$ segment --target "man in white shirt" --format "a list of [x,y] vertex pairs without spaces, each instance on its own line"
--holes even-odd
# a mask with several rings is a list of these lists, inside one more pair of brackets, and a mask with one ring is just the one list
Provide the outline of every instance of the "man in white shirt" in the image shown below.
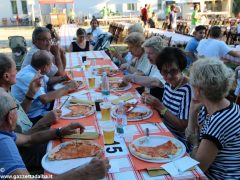
[[98,37],[101,33],[102,35],[104,31],[99,27],[99,22],[97,21],[98,20],[93,18],[90,23],[91,27],[92,28],[87,29],[86,32],[88,33],[92,33],[93,38],[93,42],[96,43],[98,39]]
[[32,60],[33,54],[41,50],[45,50],[49,51],[54,58],[53,61],[50,71],[47,75],[50,77],[57,75],[62,76],[66,73],[64,71],[66,64],[66,60],[64,52],[61,49],[58,45],[56,45],[52,44],[52,39],[51,35],[50,30],[44,27],[36,27],[38,28],[34,29],[32,36],[32,41],[33,45],[32,46],[25,57],[21,68],[23,68],[28,65],[30,65]]
[[231,50],[225,42],[221,40],[221,28],[217,26],[213,26],[210,30],[209,38],[208,39],[204,39],[200,41],[198,46],[197,48],[198,56],[209,57],[216,57],[220,58],[228,54],[235,57],[240,57],[240,51],[235,51]]

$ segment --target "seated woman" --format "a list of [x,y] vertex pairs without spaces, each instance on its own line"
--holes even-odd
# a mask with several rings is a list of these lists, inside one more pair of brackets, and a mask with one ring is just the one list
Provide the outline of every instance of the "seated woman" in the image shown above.
[[[129,50],[128,52],[128,50],[122,53],[117,52],[115,49],[112,52],[110,49],[111,56],[115,58],[116,58],[117,64],[121,64],[120,65],[127,62],[127,63],[131,63],[131,62],[133,58],[133,56]],[[144,30],[141,24],[142,23],[136,23],[134,24],[130,26],[129,25],[128,31],[128,35],[134,32],[138,32],[143,34],[144,32]]]
[[92,47],[89,41],[86,41],[86,31],[84,29],[80,28],[79,28],[76,33],[77,39],[77,40],[72,42],[69,48],[69,52],[75,52],[88,51],[92,50]]
[[[157,67],[156,64],[157,57],[163,48],[162,38],[159,36],[153,36],[145,41],[142,46],[143,48],[144,46],[145,53],[146,53],[151,64],[149,71],[146,76],[137,75],[135,74],[131,74],[124,76],[123,81],[126,82],[132,82],[141,85],[145,87],[150,87],[150,94],[151,94],[161,100],[162,99],[163,91],[163,87],[165,83],[165,81],[160,73],[160,72]],[[138,92],[141,94],[143,92],[144,88],[142,87]]]
[[184,131],[187,126],[188,122],[190,104],[192,95],[190,84],[188,79],[182,72],[186,67],[187,64],[186,59],[184,52],[177,48],[169,47],[165,47],[160,53],[157,59],[156,64],[166,82],[164,86],[164,90],[163,99],[162,103],[156,98],[148,94],[144,94],[142,98],[143,102],[144,102],[156,109],[163,117],[163,121],[166,126],[173,134],[176,137],[185,144],[188,149],[188,146],[186,142],[185,135]]
[[[193,88],[194,95],[193,100],[191,103],[189,124],[186,132],[186,136],[193,146],[192,156],[198,161],[200,162],[200,167],[206,174],[209,179],[239,179],[240,175],[240,158],[239,154],[240,150],[240,107],[234,103],[232,103],[225,98],[228,94],[234,79],[234,73],[228,68],[218,59],[213,59],[210,58],[206,59],[200,59],[194,63],[190,71],[190,82]],[[200,139],[199,137],[199,133],[198,128],[200,131]]]
[[133,74],[146,75],[149,73],[150,65],[151,65],[147,57],[147,55],[144,51],[144,49],[142,46],[143,42],[144,44],[145,39],[142,33],[134,32],[130,34],[124,39],[124,41],[128,46],[129,51],[133,56],[132,62],[130,63],[125,63],[120,66],[120,69],[124,71],[125,70],[126,70],[128,74]]

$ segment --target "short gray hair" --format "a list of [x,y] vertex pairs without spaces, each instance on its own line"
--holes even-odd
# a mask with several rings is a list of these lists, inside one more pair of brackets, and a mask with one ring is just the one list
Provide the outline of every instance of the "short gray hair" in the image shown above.
[[136,32],[132,32],[134,33],[129,34],[124,40],[125,43],[134,45],[136,47],[141,47],[145,40],[144,35],[142,33]]
[[148,39],[143,43],[142,47],[152,48],[159,52],[164,48],[163,43],[163,39],[159,36],[154,36]]
[[45,66],[53,62],[52,61],[53,56],[51,56],[50,52],[49,52],[45,50],[40,50],[36,52],[33,55],[31,63],[31,66],[37,69],[41,69],[40,68]]
[[13,98],[2,88],[0,88],[0,100],[1,98],[0,103],[0,127],[6,119],[6,117],[5,117],[8,112],[12,107],[13,109],[12,105],[13,107],[14,102]]
[[141,23],[136,23],[132,25],[128,28],[128,34],[135,32],[143,33],[144,31],[143,27],[142,27]]
[[201,88],[203,95],[204,96],[209,100],[213,102],[216,102],[227,96],[232,86],[234,79],[234,72],[223,63],[220,59],[214,58],[201,58],[194,62],[190,70],[190,82],[192,86],[195,86]]
[[35,28],[32,34],[32,42],[34,43],[41,35],[41,33],[45,32],[49,32],[50,34],[50,30],[48,28],[44,27],[38,27],[36,28]]

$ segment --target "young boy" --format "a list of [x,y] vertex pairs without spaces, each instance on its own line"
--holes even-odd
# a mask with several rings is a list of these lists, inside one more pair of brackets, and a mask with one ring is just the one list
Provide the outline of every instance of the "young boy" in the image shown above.
[[204,38],[205,36],[206,31],[206,27],[202,25],[200,25],[196,27],[194,33],[193,32],[194,36],[189,42],[188,42],[186,47],[185,48],[185,52],[187,56],[188,67],[196,60],[196,56],[195,55],[197,52],[197,48],[200,40]]

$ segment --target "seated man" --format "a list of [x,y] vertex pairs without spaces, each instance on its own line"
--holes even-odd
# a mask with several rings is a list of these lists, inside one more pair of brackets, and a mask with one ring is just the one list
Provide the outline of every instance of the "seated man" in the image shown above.
[[196,59],[196,55],[194,54],[197,54],[197,48],[200,41],[201,40],[205,37],[206,27],[202,25],[198,25],[200,26],[195,27],[194,36],[187,44],[185,48],[185,52],[187,56],[187,58],[188,66],[190,66]]
[[64,80],[65,80],[65,77],[52,77],[48,78],[46,75],[50,70],[52,63],[52,57],[48,51],[44,50],[40,50],[34,54],[32,60],[31,64],[22,69],[17,75],[17,82],[12,88],[12,94],[18,101],[22,102],[26,95],[31,80],[39,71],[42,76],[42,84],[40,88],[32,98],[32,103],[27,113],[28,116],[32,122],[34,124],[46,114],[49,108],[49,103],[58,98],[78,88],[78,84],[74,81],[72,81],[68,84],[62,88],[57,90],[48,92],[47,87],[55,84]]
[[47,24],[46,27],[47,28],[50,30],[52,40],[54,41],[52,42],[57,42],[61,39],[60,38],[52,24]]
[[200,41],[198,46],[197,48],[198,56],[203,57],[213,57],[222,58],[223,56],[228,54],[235,57],[240,57],[240,51],[234,51],[229,48],[227,44],[223,41],[221,41],[221,28],[217,26],[212,26],[214,27],[211,27],[209,36],[211,36],[207,39],[204,39]]
[[[38,73],[32,80],[30,83],[29,88],[21,105],[15,98],[15,103],[20,107],[17,111],[18,118],[17,119],[15,132],[26,134],[31,134],[43,130],[49,129],[50,126],[58,120],[61,114],[61,110],[57,109],[50,111],[47,115],[42,118],[33,126],[33,123],[29,119],[25,112],[27,112],[32,102],[32,98],[41,86],[41,75]],[[4,54],[0,54],[0,85],[4,90],[10,94],[10,87],[16,83],[16,65],[14,61],[10,58]],[[41,158],[45,155],[46,149],[47,144],[39,144],[32,147],[23,147],[19,148],[20,153],[25,163],[26,167],[30,170],[41,169]]]
[[64,70],[66,66],[66,61],[65,52],[61,50],[61,48],[57,45],[52,44],[52,39],[51,35],[50,30],[44,27],[38,27],[34,29],[32,36],[32,42],[33,44],[31,48],[28,52],[24,59],[22,66],[23,69],[26,66],[31,64],[33,54],[38,51],[41,50],[46,50],[51,52],[54,57],[53,64],[50,71],[47,75],[50,77],[57,75],[62,76],[64,75]]
[[[13,132],[16,126],[17,116],[17,111],[18,107],[10,95],[1,88],[0,89],[0,112],[0,144],[1,142],[0,151],[1,151],[0,156],[0,165],[3,170],[4,171],[0,171],[0,175],[30,175],[26,168],[18,151],[16,144],[20,146],[27,146],[33,144],[45,143],[52,139],[59,138],[63,136],[72,134],[76,132],[77,128],[79,128],[81,134],[84,130],[84,127],[79,123],[72,123],[62,128],[48,130],[42,131],[29,135],[25,135]],[[78,167],[60,175],[54,177],[54,179],[96,179],[103,178],[110,167],[108,160],[101,160],[93,159],[89,164],[83,167]]]

